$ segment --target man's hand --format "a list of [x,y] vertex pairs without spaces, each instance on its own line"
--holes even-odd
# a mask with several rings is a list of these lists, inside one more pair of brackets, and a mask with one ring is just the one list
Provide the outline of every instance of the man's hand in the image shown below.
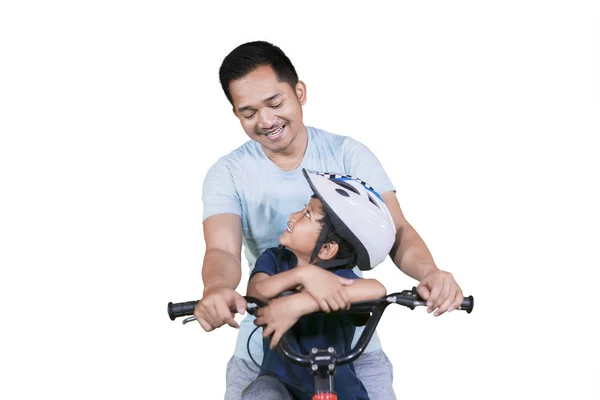
[[257,318],[254,322],[256,326],[263,326],[263,337],[267,338],[272,335],[270,346],[271,350],[275,348],[284,334],[295,324],[302,315],[299,309],[297,300],[295,295],[291,295],[277,298],[271,301],[268,306],[264,307],[258,309],[256,314]]
[[196,319],[203,329],[208,332],[213,330],[221,326],[226,323],[230,326],[236,328],[240,327],[234,319],[235,311],[241,314],[245,313],[247,303],[243,296],[239,295],[235,290],[228,288],[217,288],[205,292],[203,297],[196,306],[194,312]]
[[451,273],[437,269],[426,274],[417,287],[417,291],[420,296],[427,301],[428,312],[430,313],[435,310],[434,316],[439,316],[447,311],[449,312],[459,307],[463,300],[463,295],[462,291],[454,279]]
[[347,309],[351,306],[348,297],[343,289],[343,285],[350,285],[354,283],[354,280],[341,277],[334,274],[322,268],[311,264],[301,266],[301,278],[304,288],[318,303],[322,311],[326,312],[335,311],[342,309]]

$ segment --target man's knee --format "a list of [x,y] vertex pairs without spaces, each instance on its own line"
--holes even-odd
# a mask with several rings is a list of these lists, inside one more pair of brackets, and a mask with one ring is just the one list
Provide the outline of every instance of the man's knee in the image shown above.
[[242,394],[242,400],[293,400],[289,392],[281,382],[275,378],[268,376],[260,376],[245,389]]
[[378,350],[373,352],[365,353],[355,361],[355,366],[357,375],[367,390],[370,399],[375,400],[392,400],[396,399],[393,388],[393,368],[391,363],[383,351],[384,350]]

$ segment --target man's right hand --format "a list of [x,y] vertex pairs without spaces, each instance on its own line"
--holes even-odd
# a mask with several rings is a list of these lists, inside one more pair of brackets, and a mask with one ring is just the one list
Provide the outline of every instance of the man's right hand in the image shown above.
[[243,315],[246,311],[247,303],[243,296],[242,296],[234,290],[229,288],[216,288],[205,291],[203,297],[196,306],[194,312],[194,316],[203,329],[208,332],[213,330],[221,326],[225,323],[234,328],[239,328],[238,323],[234,320],[235,312],[239,313]]

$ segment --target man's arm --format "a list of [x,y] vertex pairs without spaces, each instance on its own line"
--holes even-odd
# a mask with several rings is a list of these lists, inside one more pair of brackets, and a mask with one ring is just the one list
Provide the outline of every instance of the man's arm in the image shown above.
[[386,192],[381,195],[393,218],[396,230],[396,240],[390,252],[390,256],[397,267],[403,272],[416,280],[421,281],[427,273],[438,269],[429,250],[423,240],[412,226],[407,221],[402,212],[396,196],[394,192]]
[[204,285],[203,297],[196,306],[194,315],[204,330],[210,331],[226,323],[238,329],[239,325],[235,322],[233,310],[243,314],[246,307],[246,301],[235,290],[241,279],[241,248],[242,232],[240,216],[235,214],[216,214],[206,219],[203,224],[206,249],[202,271],[202,277]]
[[216,214],[206,219],[203,224],[206,247],[202,270],[202,275],[204,286],[204,293],[213,289],[223,287],[235,289],[241,280],[241,243],[242,237],[241,218],[235,214]]
[[417,288],[418,292],[427,302],[429,312],[436,310],[436,316],[457,308],[461,303],[463,299],[462,291],[450,273],[439,269],[436,265],[430,252],[420,236],[404,217],[395,193],[390,191],[383,193],[382,197],[394,220],[396,231],[396,240],[390,252],[390,256],[397,267],[406,274],[421,282]]

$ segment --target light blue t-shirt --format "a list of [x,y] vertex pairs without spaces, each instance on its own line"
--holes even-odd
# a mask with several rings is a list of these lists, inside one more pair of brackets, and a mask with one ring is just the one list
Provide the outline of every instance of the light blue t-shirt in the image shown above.
[[[303,208],[310,199],[312,192],[302,173],[302,168],[323,172],[330,172],[351,175],[365,181],[379,193],[393,191],[394,187],[377,158],[366,146],[349,137],[337,135],[308,126],[308,145],[303,159],[298,168],[292,171],[282,171],[266,156],[259,143],[251,140],[220,159],[210,168],[204,181],[202,198],[203,202],[203,220],[215,214],[231,213],[240,215],[242,224],[244,252],[251,270],[254,266],[257,258],[265,249],[279,246],[279,237],[286,227],[289,215]],[[247,350],[247,340],[254,328],[254,317],[248,314],[241,323],[234,355],[250,361]],[[260,364],[262,359],[262,329],[258,329],[252,336],[250,350],[255,360]],[[379,339],[375,333],[365,351],[369,352],[380,348]],[[355,345],[363,330],[362,326],[356,330],[353,346]],[[362,276],[359,269],[355,268],[357,275]]]

